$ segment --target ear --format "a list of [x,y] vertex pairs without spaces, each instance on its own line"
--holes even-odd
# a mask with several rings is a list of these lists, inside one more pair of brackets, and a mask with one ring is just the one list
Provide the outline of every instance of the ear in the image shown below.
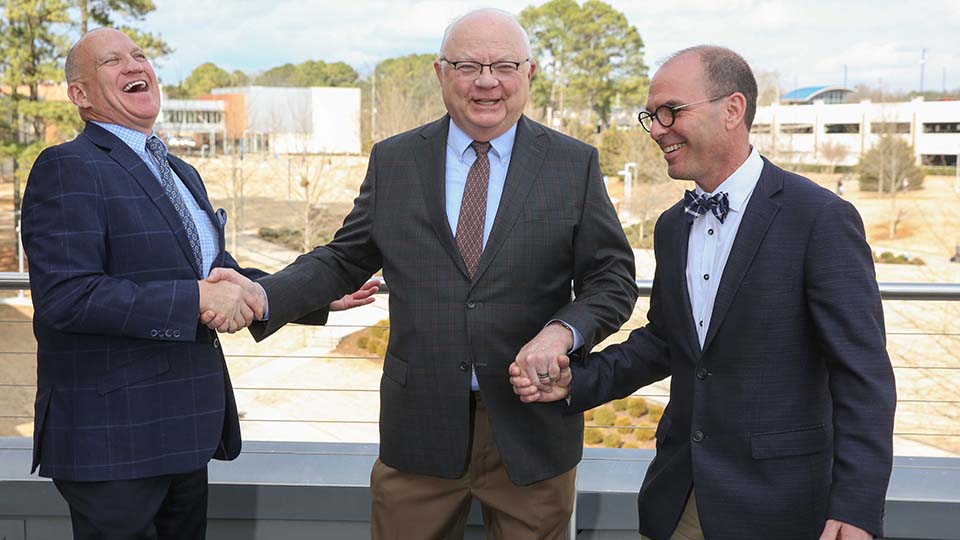
[[439,59],[433,62],[433,66],[435,71],[436,76],[438,80],[441,84],[442,86],[442,77],[440,61]]
[[537,68],[537,64],[535,60],[531,60],[529,61],[530,65],[530,69],[528,75],[528,79],[532,80]]
[[741,92],[735,92],[725,99],[725,126],[729,131],[743,125],[744,117],[746,109],[746,98]]
[[85,89],[81,82],[76,81],[69,84],[67,90],[68,96],[72,103],[80,109],[88,108],[90,105]]

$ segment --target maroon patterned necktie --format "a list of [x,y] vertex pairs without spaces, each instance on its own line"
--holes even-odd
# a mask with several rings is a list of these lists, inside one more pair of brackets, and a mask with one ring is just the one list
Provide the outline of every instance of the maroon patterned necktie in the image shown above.
[[466,265],[470,278],[473,279],[482,251],[482,244],[486,210],[486,203],[490,169],[488,154],[491,147],[490,142],[480,142],[474,141],[471,145],[476,153],[476,159],[469,170],[462,199],[455,237],[458,247]]

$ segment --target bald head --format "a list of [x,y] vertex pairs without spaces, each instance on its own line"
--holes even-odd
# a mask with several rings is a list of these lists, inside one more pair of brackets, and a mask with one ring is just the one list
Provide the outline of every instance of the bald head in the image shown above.
[[703,73],[710,96],[724,96],[738,92],[744,95],[746,106],[744,117],[744,124],[749,132],[755,115],[758,95],[758,87],[753,73],[749,65],[744,58],[732,50],[724,47],[709,45],[700,45],[684,49],[675,53],[668,58],[667,62],[686,55],[694,55],[698,57],[703,68]]
[[531,48],[528,35],[514,15],[502,10],[491,8],[484,8],[475,10],[453,20],[446,28],[441,44],[440,55],[446,57],[454,52],[449,49],[451,45],[464,38],[475,37],[477,33],[489,36],[500,33],[501,37],[512,41],[522,52],[525,58],[531,57]]
[[77,108],[82,119],[120,125],[149,134],[160,109],[159,85],[152,67],[143,51],[125,33],[109,28],[100,28],[89,32],[80,38],[70,51],[65,62],[65,74],[68,84],[68,95]]
[[76,42],[70,50],[66,58],[64,70],[67,84],[77,81],[81,76],[84,62],[90,60],[89,44],[94,37],[112,32],[119,33],[119,31],[109,28],[97,28],[86,33]]

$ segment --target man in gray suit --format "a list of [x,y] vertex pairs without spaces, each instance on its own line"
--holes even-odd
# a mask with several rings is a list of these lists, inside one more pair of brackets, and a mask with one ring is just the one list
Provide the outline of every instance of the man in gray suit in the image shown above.
[[391,331],[381,384],[380,455],[372,474],[373,538],[461,538],[471,499],[479,499],[489,537],[516,540],[562,538],[573,507],[575,467],[582,455],[582,415],[564,415],[564,403],[524,406],[511,391],[506,368],[516,357],[528,358],[547,389],[558,373],[543,370],[550,358],[585,353],[628,319],[637,296],[632,252],[602,183],[596,149],[523,117],[535,68],[526,34],[509,13],[483,9],[463,16],[448,27],[435,68],[448,116],[374,145],[368,171],[353,209],[331,243],[310,252],[279,273],[260,281],[269,299],[270,319],[257,330],[261,339],[292,320],[352,290],[380,268],[390,288]]

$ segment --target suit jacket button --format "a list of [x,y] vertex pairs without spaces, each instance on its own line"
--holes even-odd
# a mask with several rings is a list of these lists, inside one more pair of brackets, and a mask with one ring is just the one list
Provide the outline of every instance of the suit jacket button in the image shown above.
[[158,332],[156,329],[152,329],[150,333],[151,337],[158,337]]
[[218,337],[213,340],[213,347],[215,348],[219,348],[220,344]]
[[166,329],[164,333],[165,337],[172,337],[173,333],[170,329]]
[[476,305],[474,302],[470,301],[468,303],[467,301],[466,307],[469,309],[473,309],[477,306]]
[[466,362],[461,362],[458,367],[461,371],[465,372],[468,371],[469,367],[468,363]]
[[705,437],[704,433],[702,431],[698,430],[693,433],[692,438],[693,442],[699,443],[703,441]]
[[697,370],[696,374],[697,378],[702,380],[707,378],[709,374],[708,370],[705,368],[701,368]]
[[178,330],[173,330],[173,336],[174,338],[178,338],[181,336],[181,332]]

